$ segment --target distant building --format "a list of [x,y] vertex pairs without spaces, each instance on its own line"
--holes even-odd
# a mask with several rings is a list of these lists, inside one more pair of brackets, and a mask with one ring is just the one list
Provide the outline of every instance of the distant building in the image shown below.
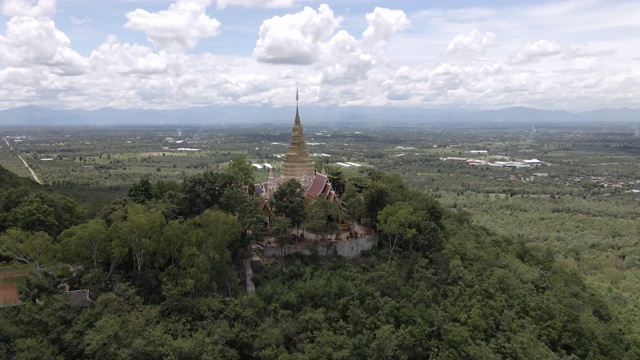
[[468,159],[469,158],[457,157],[447,157],[445,158],[441,158],[441,160],[445,161],[449,160],[454,161],[465,161],[465,163]]

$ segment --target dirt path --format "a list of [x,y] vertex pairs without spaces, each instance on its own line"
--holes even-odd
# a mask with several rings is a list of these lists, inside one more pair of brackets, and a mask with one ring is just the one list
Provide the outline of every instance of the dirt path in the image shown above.
[[[0,272],[0,279],[7,279],[0,282],[0,307],[18,304],[20,303],[18,288],[18,284],[20,280],[20,277],[25,275],[26,271],[22,270],[22,271],[15,270],[17,271],[10,271]],[[16,282],[11,282],[12,279]],[[8,279],[13,278],[10,280]]]
[[22,276],[26,274],[26,271],[11,271],[9,272],[0,272],[0,279],[14,277]]
[[7,137],[3,137],[4,140],[9,147],[12,152],[13,150],[13,148],[10,144],[6,138]]
[[20,299],[17,287],[17,283],[0,283],[0,307],[8,305],[12,305],[20,303]]
[[[23,158],[19,155],[18,156],[22,161],[27,169],[29,170],[33,178],[38,184],[42,184],[41,182],[35,173],[32,169]],[[6,142],[6,139],[5,140]]]

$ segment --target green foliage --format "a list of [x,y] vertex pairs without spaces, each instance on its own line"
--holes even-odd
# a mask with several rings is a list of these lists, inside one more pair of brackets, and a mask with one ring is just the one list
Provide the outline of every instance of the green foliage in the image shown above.
[[238,182],[238,178],[231,174],[219,173],[209,171],[185,179],[182,186],[181,196],[179,202],[180,214],[186,217],[191,217],[199,214],[208,209],[220,206],[222,198],[226,191],[239,191],[236,186]]
[[389,261],[395,249],[405,242],[410,241],[417,235],[416,225],[415,224],[419,219],[413,208],[408,203],[400,202],[385,207],[379,214],[379,223],[378,227],[386,237],[389,245]]
[[[430,359],[633,358],[639,353],[640,342],[633,332],[634,323],[617,312],[619,299],[607,298],[566,261],[557,261],[551,248],[528,243],[523,236],[505,236],[489,231],[463,210],[449,211],[429,196],[408,189],[398,177],[372,172],[366,175],[362,202],[358,193],[347,188],[344,199],[353,217],[364,216],[377,225],[385,245],[358,259],[336,258],[320,262],[314,257],[295,256],[278,264],[268,259],[255,272],[256,293],[239,297],[240,284],[233,257],[259,236],[261,224],[256,202],[238,194],[233,175],[209,173],[185,179],[178,196],[155,197],[144,204],[121,202],[104,212],[105,218],[67,227],[56,240],[48,233],[11,229],[0,235],[0,253],[30,265],[36,275],[26,279],[23,294],[42,303],[0,309],[0,355],[9,358],[234,358]],[[336,214],[335,204],[318,199],[305,210],[300,185],[286,183],[274,203],[278,216],[272,219],[271,234],[282,244],[291,243],[295,216],[310,213],[307,225],[322,233]],[[76,308],[58,285],[64,277],[69,285],[90,288],[95,302],[87,308]],[[488,201],[487,208],[524,212],[528,204],[515,197]],[[556,217],[577,204],[561,198],[552,200]],[[48,272],[56,254],[68,265]],[[170,206],[177,206],[182,216],[167,220]],[[626,230],[609,235],[624,239]],[[48,214],[33,212],[34,218]],[[27,204],[39,201],[28,197]]]
[[335,220],[337,219],[339,212],[338,202],[330,201],[323,197],[319,197],[312,203],[308,205],[305,210],[306,216],[305,222],[303,223],[304,227],[314,234],[319,235],[321,240],[325,242],[327,235],[337,235],[341,233]]
[[11,258],[17,261],[28,265],[36,276],[44,281],[45,278],[46,266],[53,263],[57,245],[54,243],[53,238],[44,232],[30,232],[18,229],[9,229],[0,236],[0,254]]
[[111,245],[111,235],[107,225],[103,220],[95,219],[66,230],[60,235],[58,239],[60,243],[60,257],[63,261],[79,263],[86,269],[97,268],[106,260],[110,259]]
[[31,179],[19,177],[13,173],[1,166],[0,167],[0,196],[5,190],[21,187],[35,187],[35,183]]
[[368,174],[369,179],[366,184],[366,188],[363,193],[364,195],[364,212],[368,220],[370,225],[375,226],[378,224],[378,213],[383,210],[386,206],[401,200],[403,196],[407,195],[407,188],[398,175],[386,175],[375,171]]
[[148,253],[152,252],[153,247],[160,243],[160,237],[163,229],[166,223],[165,218],[159,210],[154,209],[146,211],[143,205],[135,204],[128,207],[125,212],[121,211],[114,213],[111,228],[112,233],[114,237],[114,247],[118,253],[123,254],[127,251],[131,254],[133,261],[135,270],[140,271],[147,262]]
[[289,245],[294,243],[294,237],[291,233],[292,228],[292,224],[290,220],[283,216],[277,216],[272,218],[270,229],[270,235],[274,237],[277,242],[280,246],[281,251],[280,258],[281,264],[283,259],[283,249],[285,245]]
[[247,160],[244,156],[239,156],[231,159],[228,169],[228,173],[238,179],[238,185],[242,186],[244,185],[248,186],[252,186],[255,182],[253,167]]
[[285,216],[290,221],[292,226],[299,227],[305,219],[305,202],[302,188],[299,182],[295,179],[291,179],[279,186],[271,199],[269,200],[277,216]]
[[347,182],[347,178],[341,168],[337,166],[326,166],[327,175],[332,185],[332,187],[338,196],[341,196],[344,192],[346,188]]
[[143,178],[131,186],[128,191],[128,197],[134,202],[140,204],[144,204],[148,201],[154,198],[153,190],[152,185],[148,178]]
[[240,206],[239,217],[239,221],[243,229],[241,241],[236,242],[234,251],[235,257],[240,257],[241,253],[247,254],[250,244],[255,243],[263,239],[265,232],[265,226],[266,220],[264,215],[259,208],[259,200],[245,196]]
[[0,195],[0,232],[10,228],[19,228],[28,231],[43,231],[52,236],[56,236],[65,229],[77,224],[81,221],[83,217],[76,203],[69,198],[53,193],[49,193],[38,189],[34,190],[27,187],[19,187],[10,189]]

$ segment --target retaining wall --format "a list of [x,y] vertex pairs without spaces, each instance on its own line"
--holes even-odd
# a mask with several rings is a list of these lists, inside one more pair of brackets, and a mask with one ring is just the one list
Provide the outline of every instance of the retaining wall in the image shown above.
[[[345,257],[355,257],[359,255],[364,251],[373,249],[377,245],[378,239],[378,235],[370,235],[370,236],[354,239],[342,240],[325,243],[313,243],[315,244],[302,243],[295,245],[284,245],[282,252],[283,255],[298,253],[309,255],[316,251],[321,256],[328,256],[339,255]],[[280,245],[269,245],[264,248],[265,256],[270,257],[279,257],[281,253]]]

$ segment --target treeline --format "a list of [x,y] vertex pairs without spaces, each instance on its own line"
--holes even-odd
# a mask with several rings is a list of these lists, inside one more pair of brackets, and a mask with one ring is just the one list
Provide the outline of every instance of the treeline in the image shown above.
[[[280,261],[267,259],[255,271],[256,293],[242,292],[237,260],[248,256],[248,246],[262,237],[265,222],[257,201],[242,192],[242,184],[252,184],[250,164],[238,157],[226,173],[206,172],[186,179],[181,183],[141,180],[130,187],[128,197],[105,208],[95,218],[85,219],[75,207],[56,207],[52,219],[68,219],[71,213],[74,220],[43,229],[31,229],[29,223],[10,220],[0,236],[0,250],[5,258],[26,263],[30,270],[21,291],[24,305],[0,309],[0,357],[22,359],[68,358],[293,359],[422,359],[639,358],[638,340],[628,335],[625,319],[617,318],[610,302],[588,286],[579,274],[556,262],[550,251],[492,233],[470,221],[469,213],[448,211],[428,195],[408,188],[398,176],[372,171],[347,179],[334,168],[329,172],[337,187],[344,188],[341,217],[366,223],[380,232],[379,248],[356,259],[322,259],[315,256],[290,257],[283,268]],[[286,243],[295,227],[315,227],[321,235],[327,222],[337,209],[321,201],[301,207],[299,186],[292,182],[282,185],[274,197],[276,240]],[[94,302],[88,307],[78,307],[64,291],[65,284],[72,289],[90,289]],[[9,195],[19,192],[20,186],[0,192],[3,205]],[[26,196],[5,214],[26,203],[37,201]]]

